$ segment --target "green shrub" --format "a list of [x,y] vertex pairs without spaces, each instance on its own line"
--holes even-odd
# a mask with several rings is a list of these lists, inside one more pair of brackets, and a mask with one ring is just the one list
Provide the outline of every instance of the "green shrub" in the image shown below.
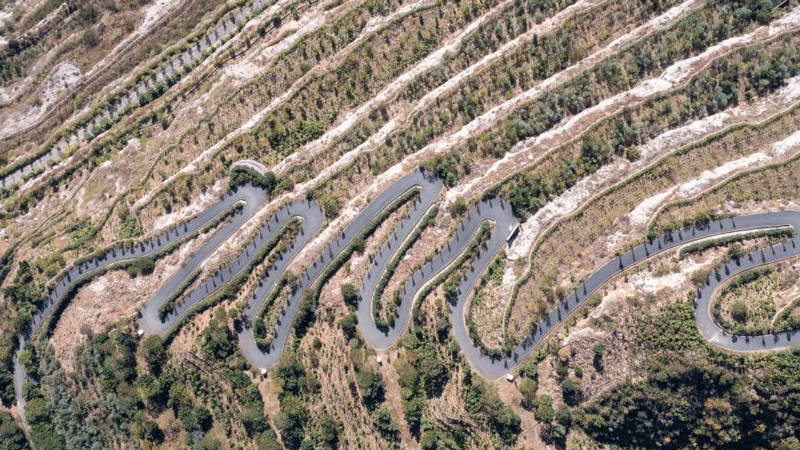
[[357,306],[360,296],[358,289],[350,283],[346,283],[341,286],[341,293],[344,303],[349,306],[353,307]]
[[371,414],[372,423],[378,431],[385,439],[390,440],[395,439],[399,432],[399,428],[392,418],[389,411],[385,405],[381,405]]
[[126,270],[129,275],[134,278],[140,275],[148,275],[152,273],[155,267],[155,263],[152,257],[143,257],[126,263]]
[[244,185],[248,183],[265,190],[268,194],[272,195],[274,190],[278,183],[277,177],[272,171],[262,174],[253,168],[247,166],[237,165],[231,169],[229,184],[229,189],[233,190],[240,186]]
[[748,316],[748,308],[746,304],[742,301],[737,301],[732,305],[731,310],[731,314],[733,318],[736,322],[743,323],[747,322]]
[[[742,234],[726,236],[694,243],[684,246],[679,253],[679,259],[683,259],[690,254],[697,254],[711,248],[725,246],[731,244],[743,242],[743,241],[765,237],[781,241],[789,239],[794,237],[796,231],[791,227],[780,227]],[[737,246],[735,250],[732,244],[728,255],[730,259],[736,259],[744,256],[741,246]]]
[[569,405],[573,406],[579,403],[581,398],[581,390],[579,386],[570,378],[565,378],[560,385],[562,392],[563,397],[565,402]]
[[24,434],[20,428],[17,425],[12,415],[5,411],[0,411],[0,447],[7,450],[29,450],[29,446]]
[[143,233],[143,229],[137,218],[133,214],[127,213],[122,220],[119,231],[117,235],[120,240],[125,240],[134,239],[141,236]]
[[464,388],[462,392],[465,409],[473,419],[482,424],[499,436],[504,447],[513,447],[521,430],[521,418],[500,399],[494,388],[472,374],[468,367],[463,379]]
[[361,396],[362,401],[369,411],[374,411],[384,399],[384,384],[379,374],[366,369],[357,372],[356,377],[357,382]]

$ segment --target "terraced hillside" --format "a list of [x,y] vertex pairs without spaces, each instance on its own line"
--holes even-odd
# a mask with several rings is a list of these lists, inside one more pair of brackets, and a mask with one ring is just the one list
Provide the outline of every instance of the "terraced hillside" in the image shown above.
[[0,429],[0,449],[189,448],[193,449],[474,448],[569,449],[800,449],[800,258],[800,4],[795,0],[253,0],[218,2],[202,0],[16,0],[0,8]]

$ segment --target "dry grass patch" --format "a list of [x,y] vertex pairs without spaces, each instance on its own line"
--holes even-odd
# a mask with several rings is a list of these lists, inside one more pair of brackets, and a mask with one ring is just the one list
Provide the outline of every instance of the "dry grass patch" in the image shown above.
[[667,205],[653,221],[653,228],[658,231],[671,228],[686,222],[693,222],[704,217],[713,216],[723,206],[727,204],[740,205],[750,202],[757,202],[761,203],[778,200],[796,200],[798,191],[800,191],[800,180],[797,176],[797,172],[800,168],[800,156],[796,156],[787,161],[776,163],[769,166],[740,174],[719,185],[693,198]]
[[484,275],[478,283],[478,287],[474,291],[468,305],[466,320],[472,334],[475,330],[486,348],[501,349],[505,341],[504,332],[504,323],[505,311],[512,286],[505,282],[506,260],[502,253],[492,262]]

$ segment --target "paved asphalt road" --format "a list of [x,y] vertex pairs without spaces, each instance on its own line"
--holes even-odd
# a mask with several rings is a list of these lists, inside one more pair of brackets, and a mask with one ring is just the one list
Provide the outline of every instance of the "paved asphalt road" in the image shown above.
[[[415,181],[421,189],[419,199],[379,251],[364,278],[360,294],[361,298],[358,307],[358,325],[362,335],[367,343],[377,348],[388,348],[394,343],[405,328],[409,319],[411,302],[410,298],[423,284],[419,281],[415,281],[417,287],[412,290],[405,287],[401,305],[398,308],[394,327],[386,331],[379,330],[373,319],[373,300],[375,296],[377,285],[388,264],[412,232],[419,226],[442,189],[443,185],[440,180],[418,176],[413,180],[401,180],[402,184],[396,182],[397,190],[401,193],[412,186],[408,182]],[[407,284],[422,278],[417,270]],[[429,278],[432,271],[428,270]]]
[[[173,242],[199,230],[238,204],[244,206],[162,286],[141,312],[139,324],[147,334],[165,332],[199,302],[222,287],[229,280],[244,269],[260,247],[292,217],[302,217],[302,226],[298,237],[265,274],[245,310],[238,339],[245,357],[256,367],[267,368],[276,363],[289,337],[294,317],[304,292],[315,284],[326,266],[389,204],[410,189],[420,189],[420,197],[377,255],[364,280],[358,312],[360,331],[367,342],[378,348],[386,348],[394,344],[407,326],[412,305],[421,288],[462,253],[482,222],[491,220],[495,225],[493,233],[460,283],[457,301],[450,309],[455,338],[470,363],[484,377],[494,379],[503,376],[535,349],[554,327],[610,279],[631,266],[654,255],[693,241],[725,233],[788,225],[800,232],[800,212],[787,211],[745,216],[714,221],[704,226],[686,227],[639,246],[610,261],[591,275],[563,302],[535,326],[531,334],[506,357],[495,358],[482,354],[470,339],[465,321],[464,308],[472,288],[493,258],[503,247],[516,224],[509,205],[498,199],[483,201],[471,209],[453,237],[440,253],[411,276],[405,283],[395,326],[385,332],[378,329],[372,318],[372,301],[376,285],[395,252],[420,223],[442,189],[442,183],[421,171],[415,171],[393,184],[369,204],[299,277],[294,291],[275,329],[275,337],[268,349],[262,351],[254,340],[251,324],[273,287],[291,261],[321,228],[325,215],[314,201],[297,201],[287,205],[269,219],[235,259],[181,299],[176,309],[162,321],[158,316],[158,308],[204,260],[260,209],[268,199],[263,191],[248,185],[230,193],[192,219],[146,241],[117,247],[65,269],[50,290],[44,309],[34,316],[28,335],[21,337],[20,350],[72,287],[114,263],[151,255]],[[785,332],[772,335],[744,337],[726,333],[710,317],[710,298],[720,284],[743,271],[800,254],[800,234],[769,249],[759,250],[719,267],[699,290],[696,306],[697,326],[703,336],[715,345],[735,351],[755,351],[784,348],[798,344],[792,340],[797,332]],[[18,402],[24,406],[21,394],[25,374],[16,354],[14,380]]]

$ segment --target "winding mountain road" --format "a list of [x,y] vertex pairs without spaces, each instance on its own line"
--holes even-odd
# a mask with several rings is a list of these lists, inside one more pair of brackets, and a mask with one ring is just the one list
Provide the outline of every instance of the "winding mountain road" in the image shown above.
[[[533,328],[532,333],[504,358],[487,356],[471,341],[465,321],[465,307],[473,287],[495,256],[506,244],[516,224],[509,205],[501,199],[485,200],[472,207],[449,242],[404,283],[394,326],[382,332],[373,320],[373,298],[378,284],[392,258],[423,220],[442,190],[442,182],[419,169],[397,181],[373,200],[294,282],[289,299],[275,328],[274,338],[267,348],[260,348],[253,335],[252,322],[293,259],[323,227],[324,213],[313,200],[295,201],[283,207],[262,226],[243,250],[212,276],[182,295],[172,311],[161,320],[158,310],[200,266],[203,261],[251,218],[269,200],[264,191],[248,184],[228,194],[193,218],[147,240],[120,245],[71,266],[54,279],[43,309],[33,317],[29,333],[21,337],[15,361],[14,382],[18,401],[23,411],[22,385],[25,378],[24,368],[19,364],[19,352],[47,318],[64,300],[72,289],[111,265],[154,255],[165,247],[214,225],[233,210],[233,215],[155,294],[140,313],[139,324],[144,334],[160,334],[169,330],[194,307],[224,286],[231,278],[244,271],[255,256],[293,217],[302,219],[299,234],[265,273],[246,306],[238,339],[244,355],[253,366],[266,369],[277,362],[292,330],[293,320],[304,293],[317,284],[328,265],[349,246],[362,230],[376,220],[387,207],[411,189],[420,190],[409,211],[375,256],[363,282],[358,310],[359,328],[365,340],[374,347],[383,349],[393,345],[408,325],[413,304],[421,289],[462,254],[483,222],[492,221],[494,226],[488,241],[483,244],[461,281],[456,301],[449,306],[455,338],[471,365],[485,378],[496,379],[507,373],[537,347],[557,325],[614,276],[652,256],[697,240],[727,233],[782,226],[790,226],[800,231],[800,212],[787,211],[735,217],[680,229],[638,246],[610,261],[596,271]],[[699,289],[695,306],[698,329],[703,337],[715,345],[734,351],[755,351],[779,349],[797,345],[796,332],[784,332],[771,335],[745,337],[727,333],[713,321],[710,311],[712,295],[722,283],[745,270],[800,255],[800,233],[769,249],[758,250],[718,267]]]

